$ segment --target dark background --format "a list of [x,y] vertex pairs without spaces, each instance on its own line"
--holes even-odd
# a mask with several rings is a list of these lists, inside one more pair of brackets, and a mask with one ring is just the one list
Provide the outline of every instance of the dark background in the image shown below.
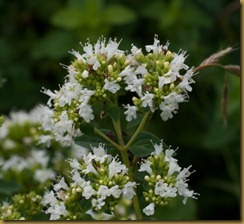
[[[67,52],[72,49],[81,50],[79,42],[85,43],[88,37],[92,42],[102,35],[106,37],[116,37],[123,40],[120,47],[125,50],[130,48],[132,42],[139,48],[153,43],[154,34],[158,34],[162,44],[170,41],[170,50],[177,52],[181,47],[189,53],[186,63],[191,66],[196,66],[213,53],[230,45],[238,49],[220,61],[224,64],[240,64],[240,2],[227,0],[185,0],[149,0],[51,0],[34,1],[30,0],[0,0],[0,113],[7,115],[10,111],[23,109],[29,110],[39,103],[46,103],[49,98],[40,92],[43,86],[49,89],[58,89],[58,84],[62,84],[67,72],[59,64],[69,64],[74,58]],[[160,219],[209,220],[240,220],[240,78],[232,74],[225,75],[224,71],[219,68],[209,68],[196,75],[189,102],[180,105],[179,113],[171,120],[164,122],[155,117],[149,129],[174,148],[179,148],[177,157],[181,166],[186,167],[191,164],[196,171],[191,177],[190,187],[201,194],[198,200],[189,200],[185,208],[181,203],[172,208],[166,208],[157,214]],[[225,79],[228,87],[228,123],[224,126],[221,104],[222,95]]]

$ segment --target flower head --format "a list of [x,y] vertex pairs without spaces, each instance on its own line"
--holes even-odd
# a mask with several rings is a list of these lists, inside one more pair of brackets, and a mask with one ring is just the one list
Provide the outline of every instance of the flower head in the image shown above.
[[162,142],[158,145],[154,144],[155,151],[151,153],[151,155],[141,163],[140,167],[139,172],[146,172],[147,174],[144,178],[148,186],[147,190],[143,192],[144,198],[150,204],[142,210],[148,216],[154,214],[154,208],[159,206],[168,204],[171,198],[174,198],[178,195],[183,197],[183,203],[184,205],[189,197],[196,199],[198,194],[193,191],[188,189],[187,179],[191,173],[189,170],[191,166],[183,169],[178,165],[177,161],[173,156],[175,150],[169,149],[164,150],[164,146]]

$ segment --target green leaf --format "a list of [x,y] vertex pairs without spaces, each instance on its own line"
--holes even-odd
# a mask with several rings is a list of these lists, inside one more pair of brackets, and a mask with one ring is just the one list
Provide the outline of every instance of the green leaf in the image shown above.
[[[158,144],[160,143],[160,139],[159,139],[154,135],[148,132],[141,132],[137,137],[136,139],[129,149],[135,156],[141,157],[145,157],[150,155],[154,150],[154,145],[152,144]],[[166,144],[165,146],[167,147]]]
[[185,205],[182,203],[183,197],[179,197],[174,198],[170,201],[168,206],[164,206],[158,207],[155,211],[154,217],[158,220],[172,220],[176,221],[176,220],[180,221],[187,220],[195,220],[197,211],[196,200],[190,198],[188,199],[186,204]]
[[136,119],[131,120],[133,121],[128,122],[127,127],[127,129],[129,129],[139,125],[143,117],[143,114],[142,113],[138,113]]
[[63,31],[55,31],[49,33],[37,42],[32,50],[32,55],[35,59],[48,58],[59,58],[62,56],[67,55],[68,50],[70,50],[70,45],[71,47],[74,42],[74,40],[71,34],[70,33]]
[[90,149],[91,146],[93,146],[97,147],[99,144],[100,143],[104,142],[105,141],[101,138],[97,136],[93,136],[84,134],[85,135],[83,135],[79,137],[75,138],[75,143],[86,148]]
[[135,21],[136,17],[135,12],[125,6],[119,5],[114,4],[107,7],[104,13],[104,19],[107,24],[116,25],[122,25],[130,23],[134,21]]
[[105,107],[105,112],[115,121],[119,121],[120,117],[120,108],[117,106],[113,104],[107,104]]
[[93,136],[94,134],[94,126],[90,123],[88,123],[84,121],[84,123],[83,121],[80,125],[80,129],[82,133],[88,135]]
[[51,18],[51,20],[52,24],[63,28],[72,29],[78,28],[84,25],[83,14],[82,12],[76,9],[70,8],[65,8],[65,9],[57,11]]
[[[75,139],[75,143],[86,148],[90,149],[92,147],[90,146],[97,147],[98,147],[100,143],[105,143],[107,148],[111,149],[110,148],[112,147],[113,148],[108,142],[99,136],[95,135],[89,135],[85,134],[76,138]],[[102,133],[106,135],[111,132],[110,130],[106,129],[99,129]]]
[[14,193],[19,191],[21,187],[16,182],[12,181],[8,181],[0,180],[0,193],[7,194],[5,195],[10,195]]

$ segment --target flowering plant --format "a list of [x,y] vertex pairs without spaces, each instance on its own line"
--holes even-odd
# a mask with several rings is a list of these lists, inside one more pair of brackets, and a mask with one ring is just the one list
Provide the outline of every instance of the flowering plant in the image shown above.
[[[55,142],[59,142],[59,147],[70,147],[76,145],[80,150],[79,155],[68,155],[66,161],[70,167],[69,173],[58,171],[61,175],[50,185],[37,192],[32,192],[26,195],[18,195],[13,198],[13,205],[6,203],[0,209],[2,219],[31,219],[33,215],[42,211],[52,220],[111,219],[117,220],[126,219],[146,219],[153,216],[158,208],[168,205],[176,197],[181,197],[184,205],[188,198],[197,199],[199,194],[190,189],[188,185],[189,177],[194,171],[190,171],[191,167],[182,168],[175,157],[176,151],[145,129],[151,117],[159,111],[162,122],[171,119],[177,113],[180,103],[186,102],[189,97],[188,93],[192,91],[193,78],[197,71],[212,64],[206,61],[197,68],[189,67],[185,62],[187,57],[186,52],[181,50],[177,53],[169,51],[169,41],[163,46],[155,35],[154,44],[145,46],[145,52],[133,44],[130,51],[126,52],[119,49],[119,44],[116,40],[100,38],[93,46],[89,41],[83,46],[83,53],[73,50],[69,52],[76,57],[70,66],[62,65],[69,72],[59,90],[52,91],[45,88],[41,91],[50,97],[46,106],[41,105],[36,108],[34,116],[38,123],[38,127],[32,129],[35,138],[24,138],[29,142],[33,139],[40,144],[44,144],[47,148]],[[32,168],[34,179],[44,179],[34,170],[43,165],[46,170],[48,162],[45,152],[36,150],[32,150],[28,156],[32,158],[37,158],[37,162],[41,160],[41,164],[36,165]],[[32,197],[38,206],[38,210],[32,209],[25,218],[21,210],[20,201]],[[9,132],[4,124],[2,128],[2,138],[7,147],[13,147],[6,137]],[[52,180],[54,171],[50,171],[44,182]],[[9,168],[13,161],[8,161],[3,166],[3,170]],[[22,161],[25,166],[31,166],[19,159],[14,160]],[[222,52],[222,56],[233,49]],[[214,56],[215,63],[220,55]],[[30,206],[35,207],[32,201]]]

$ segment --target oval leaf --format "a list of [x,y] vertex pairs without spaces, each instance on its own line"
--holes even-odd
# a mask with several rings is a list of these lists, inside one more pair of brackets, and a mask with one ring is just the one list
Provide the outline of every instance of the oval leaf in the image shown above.
[[154,150],[154,145],[152,144],[158,144],[160,143],[160,139],[154,135],[148,132],[141,132],[137,137],[136,139],[129,149],[135,156],[141,157],[145,157],[150,155]]
[[136,16],[134,12],[130,9],[124,6],[118,5],[110,5],[112,6],[108,6],[104,14],[104,19],[107,24],[116,25],[123,25],[132,22],[136,19]]

